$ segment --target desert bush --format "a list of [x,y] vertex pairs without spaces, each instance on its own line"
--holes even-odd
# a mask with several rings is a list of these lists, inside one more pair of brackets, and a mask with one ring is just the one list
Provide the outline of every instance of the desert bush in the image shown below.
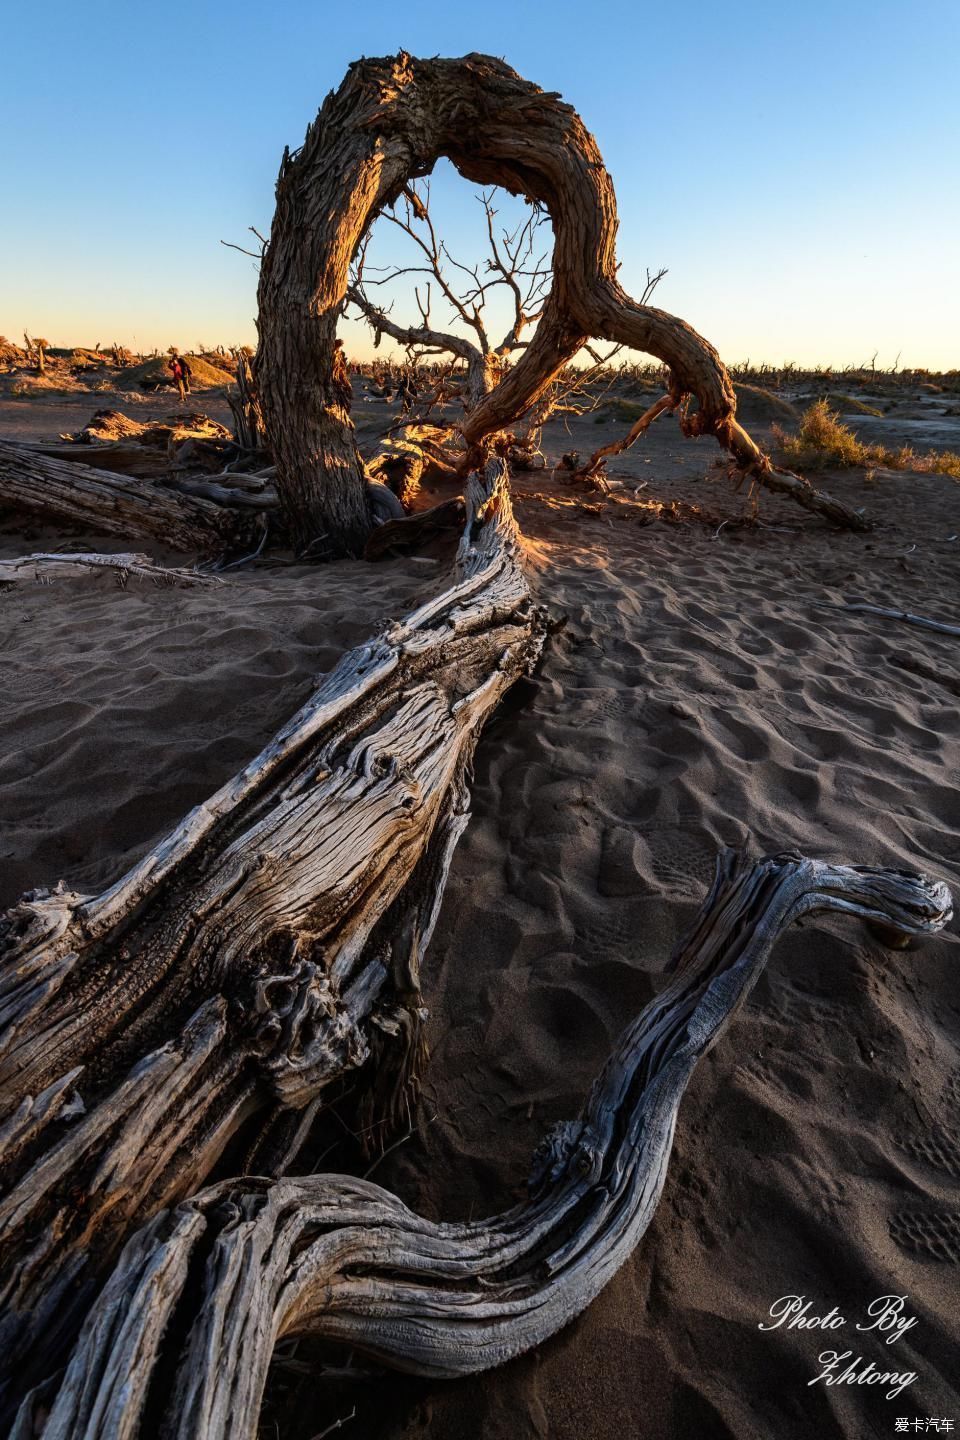
[[787,461],[802,469],[821,468],[826,466],[876,468],[944,473],[960,481],[960,454],[948,451],[917,453],[910,445],[891,448],[880,444],[863,442],[840,420],[838,412],[831,409],[827,399],[819,399],[804,412],[796,435],[788,435],[778,426],[774,427],[775,436]]

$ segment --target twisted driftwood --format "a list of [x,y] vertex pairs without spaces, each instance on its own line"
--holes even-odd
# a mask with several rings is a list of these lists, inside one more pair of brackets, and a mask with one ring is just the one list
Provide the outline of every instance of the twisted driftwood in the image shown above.
[[150,1215],[196,1191],[242,1123],[246,1128],[242,1166],[256,1174],[280,1173],[295,1154],[326,1084],[366,1060],[376,1035],[379,1122],[406,1119],[412,1070],[421,1054],[419,963],[433,927],[454,846],[468,819],[466,777],[480,729],[506,689],[534,663],[545,629],[518,563],[518,536],[500,461],[468,487],[468,518],[453,585],[342,661],[265,750],[106,892],[93,899],[59,889],[28,894],[6,917],[0,948],[0,1359],[7,1381],[40,1377],[58,1367],[104,1275],[131,1231]]
[[[627,1029],[596,1081],[578,1120],[553,1127],[534,1158],[528,1202],[486,1221],[444,1224],[418,1217],[387,1191],[367,1181],[336,1175],[227,1182],[159,1215],[131,1240],[86,1323],[43,1430],[45,1440],[138,1436],[149,1395],[152,1428],[178,1440],[241,1440],[254,1434],[272,1351],[280,1338],[307,1334],[347,1344],[394,1368],[426,1376],[453,1377],[495,1366],[545,1340],[583,1310],[633,1251],[650,1221],[663,1188],[679,1104],[695,1065],[729,1027],[766,964],[776,938],[798,917],[828,910],[858,915],[900,937],[930,934],[950,920],[952,899],[944,884],[905,872],[833,866],[788,853],[752,864],[727,851],[697,920],[674,954],[669,983]],[[35,1397],[27,1397],[14,1436],[31,1436]]]
[[851,613],[858,612],[895,620],[938,633],[954,636],[960,636],[960,625],[942,621],[893,608],[879,606],[866,602],[850,602],[840,605],[824,601],[814,601],[819,608],[827,608]]
[[[842,524],[864,529],[864,517],[786,472],[778,472],[737,421],[734,386],[715,349],[682,320],[630,298],[616,281],[616,200],[596,143],[572,107],[517,75],[507,64],[487,56],[423,60],[402,53],[395,57],[353,63],[338,91],[328,96],[298,151],[285,154],[276,187],[276,212],[260,273],[257,381],[268,435],[278,467],[277,484],[291,534],[301,548],[326,535],[348,553],[361,554],[372,524],[346,395],[335,374],[336,331],[349,285],[349,266],[371,222],[414,178],[428,174],[444,155],[467,180],[500,187],[543,205],[551,216],[555,237],[552,290],[521,360],[459,424],[468,450],[492,432],[506,430],[542,397],[554,378],[592,336],[655,355],[670,368],[670,396],[686,435],[713,435],[746,474]],[[684,401],[692,395],[698,406],[691,414]]]

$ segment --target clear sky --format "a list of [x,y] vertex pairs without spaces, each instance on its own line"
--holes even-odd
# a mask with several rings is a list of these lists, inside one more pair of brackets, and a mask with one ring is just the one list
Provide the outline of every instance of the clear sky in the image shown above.
[[[787,5],[768,0],[690,0],[682,6],[611,0],[489,0],[473,5],[434,0],[258,0],[197,0],[145,5],[129,0],[1,0],[3,136],[0,146],[0,331],[15,339],[26,328],[59,344],[121,341],[137,349],[255,341],[256,271],[252,262],[218,244],[221,238],[244,241],[247,225],[269,229],[275,176],[285,143],[295,147],[326,94],[360,55],[493,53],[575,105],[598,141],[618,194],[623,284],[639,294],[646,268],[669,267],[656,299],[706,335],[729,361],[865,362],[946,369],[960,364],[960,0],[812,0]],[[438,211],[459,251],[470,244],[467,220],[475,188],[448,172],[436,181]]]

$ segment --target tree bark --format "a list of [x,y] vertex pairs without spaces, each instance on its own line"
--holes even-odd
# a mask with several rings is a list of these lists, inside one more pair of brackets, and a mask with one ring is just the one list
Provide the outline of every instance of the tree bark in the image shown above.
[[212,554],[249,543],[253,534],[249,518],[204,500],[182,495],[143,478],[133,478],[45,456],[36,451],[0,440],[0,508],[9,507],[44,519],[65,522],[102,534],[124,538],[143,537],[180,551]]
[[[447,1379],[496,1366],[548,1338],[582,1312],[636,1248],[655,1211],[664,1185],[679,1105],[696,1064],[726,1032],[762,972],[778,936],[801,916],[837,910],[889,927],[893,938],[931,934],[949,921],[951,901],[945,885],[902,872],[832,866],[787,853],[752,864],[727,851],[699,916],[671,959],[669,983],[626,1030],[589,1094],[578,1119],[554,1125],[534,1157],[527,1202],[485,1221],[445,1224],[418,1217],[392,1194],[365,1180],[333,1175],[223,1183],[160,1215],[131,1240],[89,1318],[46,1421],[45,1440],[137,1435],[149,1396],[162,1410],[152,1418],[172,1440],[253,1440],[273,1347],[282,1338],[309,1335],[339,1342],[400,1371]],[[30,1436],[35,1400],[27,1397],[16,1434]]]
[[228,400],[234,420],[234,432],[239,445],[252,452],[264,447],[264,430],[263,417],[250,358],[244,351],[235,351],[236,367],[235,375],[237,394],[229,393]]
[[[445,153],[468,178],[525,193],[549,206],[557,238],[554,291],[524,358],[464,421],[465,458],[467,522],[450,586],[341,662],[263,752],[101,896],[33,890],[0,923],[0,1343],[8,1407],[61,1366],[100,1287],[132,1231],[149,1220],[102,1296],[69,1372],[49,1435],[135,1435],[147,1378],[164,1328],[190,1342],[172,1423],[209,1425],[208,1435],[245,1435],[254,1419],[273,1337],[300,1324],[426,1373],[452,1373],[505,1358],[573,1315],[625,1255],[655,1204],[686,1074],[738,1004],[776,928],[807,907],[854,909],[913,934],[941,923],[947,892],[918,878],[778,861],[754,876],[724,871],[678,986],[649,1012],[613,1062],[614,1096],[602,1081],[580,1124],[556,1135],[530,1209],[480,1227],[432,1227],[363,1182],[318,1181],[319,1191],[238,1186],[239,1231],[221,1227],[220,1189],[169,1215],[227,1162],[248,1175],[283,1175],[334,1078],[366,1062],[373,1028],[398,1043],[377,1042],[379,1119],[402,1115],[421,1042],[420,967],[467,810],[467,777],[479,730],[507,688],[537,660],[545,625],[524,580],[503,462],[485,457],[483,441],[533,404],[590,332],[645,348],[671,365],[673,399],[698,398],[686,430],[714,434],[748,471],[768,463],[735,421],[733,387],[715,351],[682,321],[630,301],[614,281],[615,200],[594,143],[573,111],[488,57],[425,61],[359,61],[280,172],[275,226],[261,277],[261,347],[257,369],[282,504],[301,546],[323,537],[356,554],[371,532],[371,501],[332,354],[352,250],[377,210]],[[0,444],[0,499],[114,534],[142,533],[186,549],[236,542],[240,516],[206,502]],[[640,1148],[636,1164],[601,1125],[613,1103]],[[223,1320],[225,1385],[196,1358]],[[240,1263],[236,1310],[216,1278],[219,1260]],[[385,1223],[384,1271],[366,1228]],[[319,1291],[292,1252],[301,1239]],[[355,1272],[358,1236],[370,1281]],[[737,912],[741,921],[728,935],[721,916]],[[466,1330],[444,1311],[451,1295]]]

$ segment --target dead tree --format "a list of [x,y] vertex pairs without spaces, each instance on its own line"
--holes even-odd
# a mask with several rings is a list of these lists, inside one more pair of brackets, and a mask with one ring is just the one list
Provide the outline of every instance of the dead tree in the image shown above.
[[228,399],[234,419],[234,433],[239,444],[245,449],[252,451],[263,449],[265,444],[263,420],[252,367],[253,351],[247,346],[234,350],[237,394],[229,393]]
[[46,374],[46,351],[49,347],[50,342],[44,338],[37,338],[31,339],[26,331],[24,331],[24,339],[27,352],[34,351],[36,355],[36,363],[37,373],[42,376]]
[[[338,91],[327,98],[298,151],[285,155],[276,188],[276,214],[260,272],[258,379],[267,430],[278,467],[278,489],[293,538],[302,549],[324,536],[345,553],[359,553],[372,526],[363,470],[349,414],[332,381],[337,323],[347,294],[350,266],[372,221],[445,155],[471,181],[526,196],[549,212],[554,230],[553,285],[519,361],[460,423],[467,451],[492,432],[510,429],[546,392],[557,374],[592,337],[652,354],[669,368],[671,393],[686,435],[712,434],[747,475],[765,485],[777,480],[769,460],[737,422],[733,384],[715,349],[682,320],[629,298],[616,279],[616,207],[613,187],[594,140],[571,107],[518,76],[505,63],[475,54],[463,60],[419,60],[403,54],[391,60],[364,60],[353,64]],[[837,504],[822,508],[814,495],[812,506],[859,529],[864,518]]]
[[[546,629],[522,570],[503,461],[504,429],[544,394],[558,368],[594,333],[659,354],[670,363],[676,393],[697,395],[687,429],[712,433],[758,474],[766,463],[733,418],[733,388],[714,351],[680,320],[633,304],[613,279],[612,191],[592,141],[573,112],[492,59],[361,61],[327,102],[298,157],[286,158],[278,186],[277,222],[261,275],[261,349],[256,370],[278,467],[278,491],[303,540],[327,525],[345,549],[361,543],[369,527],[368,492],[332,356],[351,255],[375,212],[444,152],[473,180],[506,184],[549,205],[556,235],[554,287],[524,357],[464,421],[467,518],[453,578],[436,597],[352,653],[243,771],[191,814],[131,870],[97,898],[71,893],[64,885],[27,894],[0,926],[0,1356],[6,1369],[6,1406],[67,1361],[79,1329],[90,1315],[48,1435],[136,1435],[141,1397],[131,1378],[138,1354],[150,1369],[209,1196],[176,1229],[171,1273],[156,1248],[172,1213],[227,1162],[235,1173],[282,1177],[296,1155],[332,1082],[375,1055],[376,1116],[387,1124],[407,1107],[422,1050],[421,969],[455,844],[467,821],[467,774],[480,730],[506,690],[538,657]],[[417,1221],[354,1180],[319,1194],[303,1253],[346,1305],[317,1327],[322,1333],[361,1336],[348,1229],[324,1246],[316,1228],[335,1204],[363,1228],[380,1215],[401,1246],[368,1289],[376,1304],[361,1343],[412,1367],[468,1368],[460,1340],[434,1338],[402,1309],[421,1290],[431,1306],[429,1272],[448,1289],[463,1281],[482,1324],[465,1337],[486,1365],[530,1344],[589,1300],[595,1266],[603,1276],[621,1262],[654,1202],[685,1074],[735,1005],[753,961],[737,969],[741,954],[765,955],[772,934],[805,908],[847,908],[916,934],[943,922],[945,889],[908,875],[806,868],[796,858],[760,870],[755,877],[723,873],[681,985],[641,1021],[653,1047],[634,1054],[631,1041],[610,1075],[627,1084],[629,1066],[640,1066],[618,1114],[660,1125],[661,1143],[642,1149],[619,1220],[601,1207],[606,1190],[565,1188],[629,1157],[592,1132],[598,1115],[588,1106],[583,1126],[558,1136],[544,1191],[521,1216],[474,1230]],[[278,1327],[308,1322],[323,1297],[305,1283],[295,1317],[284,1303],[293,1293],[288,1228],[290,1191],[240,1200],[243,1234],[262,1241],[274,1226],[275,1264],[264,1266],[262,1325],[254,1344],[233,1333],[237,1317],[216,1284],[197,1324],[226,1320],[224,1363],[236,1384],[228,1400],[196,1360],[192,1327],[182,1417],[209,1412],[209,1434],[248,1434],[267,1352]],[[555,1303],[548,1272],[562,1268],[570,1245],[593,1257]],[[543,1284],[544,1315],[523,1320],[524,1296],[509,1295],[512,1255],[531,1296]],[[213,1269],[247,1257],[213,1243]],[[126,1241],[148,1221],[91,1311]],[[721,917],[740,908],[740,923],[727,937]],[[242,1321],[259,1330],[262,1315],[243,1304]],[[492,1310],[474,1293],[496,1287]],[[0,447],[0,459],[21,462],[14,447]]]
[[[540,232],[549,217],[539,206],[511,231],[504,229],[497,239],[495,189],[481,194],[489,248],[483,270],[454,259],[436,232],[430,211],[429,180],[419,187],[412,180],[398,201],[384,210],[381,219],[396,226],[412,240],[418,252],[416,265],[391,267],[377,274],[368,262],[368,230],[353,265],[346,298],[370,324],[378,347],[384,334],[422,356],[452,355],[465,365],[464,408],[471,409],[497,385],[505,361],[526,344],[525,332],[538,322],[551,276],[548,253],[538,253]],[[404,327],[391,318],[388,308],[375,304],[369,292],[375,287],[389,286],[406,275],[428,276],[425,282],[414,286],[414,299],[420,315],[419,323]],[[510,325],[499,341],[491,339],[485,313],[493,292],[508,290],[514,307]],[[431,320],[435,288],[444,299],[452,317],[468,335],[438,328]],[[449,271],[456,270],[466,279],[458,284]]]
[[93,899],[61,889],[32,892],[8,915],[0,964],[0,1273],[8,1278],[0,1324],[0,1355],[21,1376],[54,1370],[119,1248],[141,1219],[190,1195],[204,1180],[241,1124],[245,1126],[244,1170],[279,1174],[299,1148],[325,1087],[365,1061],[374,1042],[381,1060],[381,1118],[402,1107],[420,1051],[420,962],[435,920],[451,856],[468,814],[466,778],[480,729],[506,689],[537,659],[545,628],[519,567],[519,544],[501,462],[493,461],[468,490],[470,516],[451,586],[342,662],[265,750],[112,887]]
[[[486,260],[472,266],[454,258],[436,232],[431,215],[429,181],[421,187],[408,186],[403,195],[403,210],[391,206],[380,218],[394,224],[412,239],[419,252],[417,265],[373,268],[367,259],[372,230],[365,236],[353,267],[346,297],[371,325],[376,348],[385,333],[419,359],[446,355],[464,364],[465,383],[461,395],[464,410],[470,412],[496,385],[515,354],[527,346],[527,332],[538,323],[552,277],[549,254],[540,250],[540,234],[548,216],[540,206],[531,208],[525,220],[497,235],[494,188],[478,196],[484,211],[487,246]],[[589,343],[585,348],[591,363],[579,371],[565,370],[523,417],[523,425],[516,428],[508,455],[512,465],[525,469],[544,464],[538,450],[544,425],[556,414],[580,415],[595,409],[607,387],[590,390],[623,347],[614,345],[601,354]],[[431,276],[412,293],[421,321],[405,327],[392,318],[389,307],[374,304],[369,292],[372,287],[389,286],[407,275]],[[496,291],[507,291],[513,312],[508,329],[498,343],[491,341],[485,311]],[[412,475],[419,438],[412,424],[401,428],[399,438],[408,456],[398,493],[415,488]],[[430,324],[434,285],[445,300],[454,320],[472,336],[441,330]],[[463,443],[452,425],[442,455],[448,466],[460,463],[456,448]],[[391,466],[393,441],[367,465],[368,475]],[[667,271],[648,273],[639,304],[646,305]],[[435,457],[437,434],[432,435],[433,446],[422,458],[422,468],[429,470]]]

